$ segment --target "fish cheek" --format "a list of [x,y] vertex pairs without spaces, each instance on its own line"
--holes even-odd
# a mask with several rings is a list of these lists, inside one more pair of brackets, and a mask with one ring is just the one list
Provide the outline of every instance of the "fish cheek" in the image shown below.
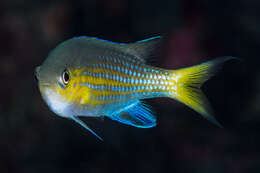
[[58,83],[59,85],[58,89],[57,90],[57,91],[61,97],[63,97],[66,101],[71,102],[73,101],[73,94],[70,88],[68,87],[63,86],[62,84]]
[[69,84],[65,87],[60,87],[58,92],[65,100],[71,103],[73,103],[77,105],[80,105],[87,104],[89,100],[90,95],[90,91],[88,87],[86,86],[80,86],[76,80],[71,80]]

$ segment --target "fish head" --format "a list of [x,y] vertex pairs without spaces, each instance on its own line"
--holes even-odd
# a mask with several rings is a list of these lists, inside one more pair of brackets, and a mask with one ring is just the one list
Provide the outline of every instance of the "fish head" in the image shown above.
[[73,104],[68,98],[68,92],[66,92],[66,91],[71,79],[71,76],[69,68],[71,64],[71,63],[65,55],[61,53],[60,52],[59,48],[55,48],[59,50],[56,50],[52,51],[48,57],[46,59],[41,66],[36,67],[35,72],[35,77],[37,80],[40,92],[44,100],[52,111],[58,115],[64,117],[69,117],[74,115],[73,110]]

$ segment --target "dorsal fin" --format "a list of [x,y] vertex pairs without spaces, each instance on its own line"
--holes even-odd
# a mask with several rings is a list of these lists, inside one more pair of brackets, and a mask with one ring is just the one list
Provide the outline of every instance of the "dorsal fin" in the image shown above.
[[126,48],[125,51],[130,54],[143,61],[146,62],[146,61],[149,57],[149,56],[158,46],[158,42],[159,44],[162,38],[161,36],[157,36],[155,37],[151,37],[151,38],[139,41],[125,45]]
[[162,38],[161,36],[157,36],[149,38],[144,40],[138,41],[134,43],[119,43],[105,40],[94,37],[82,36],[78,36],[80,37],[75,37],[71,39],[71,41],[75,40],[82,39],[86,41],[91,42],[91,44],[94,44],[108,48],[119,51],[120,52],[131,55],[140,60],[144,62],[146,61],[146,60],[152,52],[154,50],[158,47],[158,43],[160,42]]

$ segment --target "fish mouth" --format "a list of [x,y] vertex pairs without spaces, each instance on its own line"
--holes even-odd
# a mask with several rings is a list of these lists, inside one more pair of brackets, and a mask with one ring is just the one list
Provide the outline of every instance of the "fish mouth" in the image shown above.
[[40,66],[38,66],[35,68],[34,75],[34,81],[37,83],[39,83],[39,76]]
[[37,77],[39,77],[39,73],[41,66],[37,66],[35,69],[35,73]]

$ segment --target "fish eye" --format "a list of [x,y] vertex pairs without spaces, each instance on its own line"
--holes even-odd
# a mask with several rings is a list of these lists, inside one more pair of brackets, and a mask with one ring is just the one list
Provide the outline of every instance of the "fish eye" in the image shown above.
[[65,85],[67,85],[69,81],[70,78],[69,73],[66,69],[65,69],[62,74],[62,80]]

